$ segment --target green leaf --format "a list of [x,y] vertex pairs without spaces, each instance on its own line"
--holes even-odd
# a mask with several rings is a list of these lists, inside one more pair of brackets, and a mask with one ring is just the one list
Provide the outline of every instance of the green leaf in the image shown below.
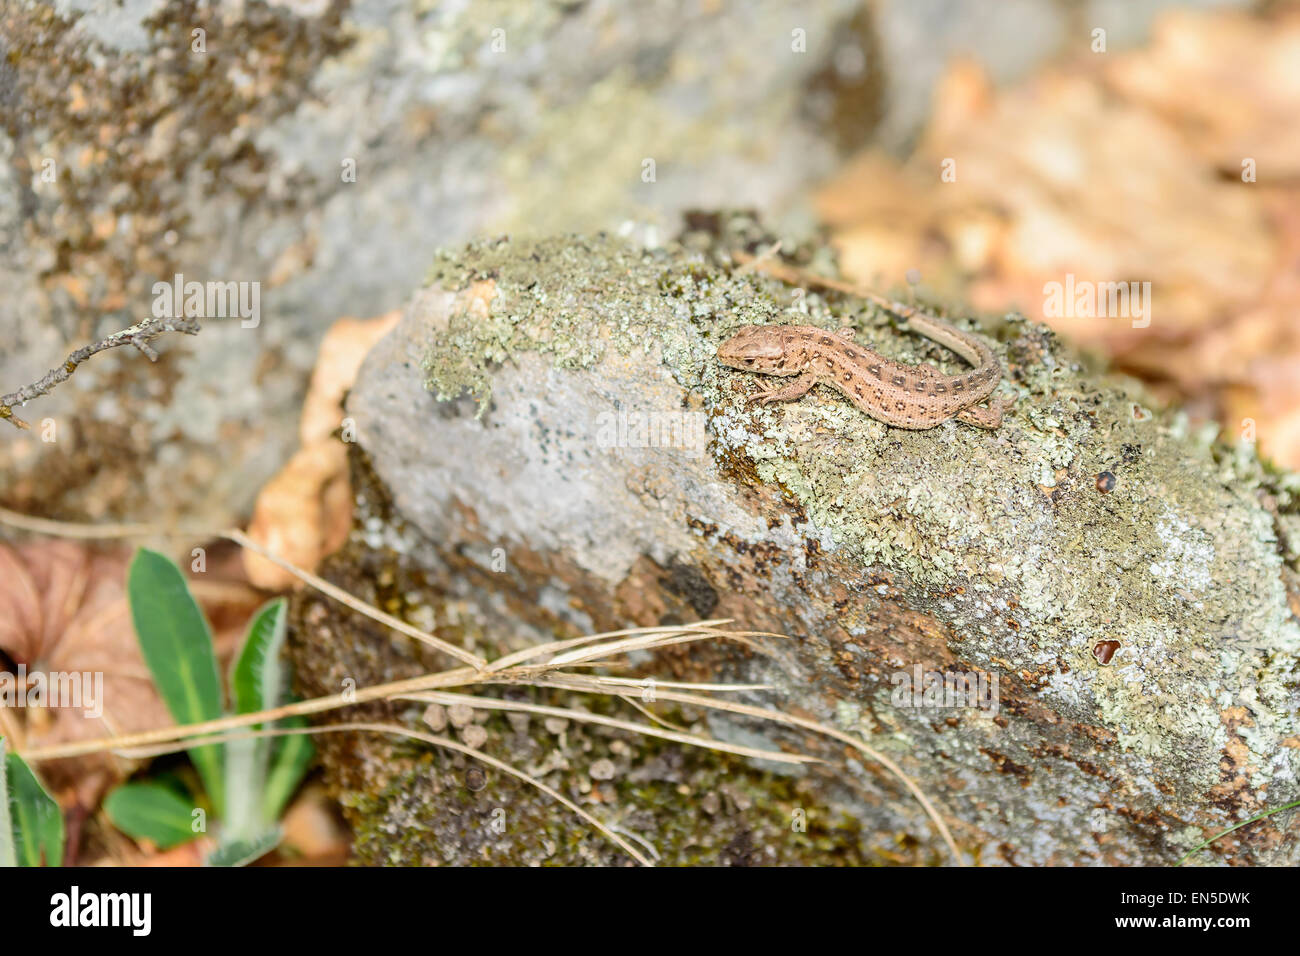
[[64,851],[64,822],[61,809],[22,759],[16,754],[3,754],[3,741],[0,737],[0,765],[0,796],[4,799],[5,810],[0,822],[5,823],[5,836],[0,838],[0,865],[39,866],[43,865],[62,866]]
[[[265,819],[278,820],[310,767],[315,754],[311,738],[305,734],[295,734],[279,738],[264,791],[263,800]],[[295,717],[279,722],[281,727],[304,728],[310,725],[304,717]]]
[[[288,737],[258,740],[253,742],[233,741],[228,745],[228,825],[233,840],[246,840],[263,831],[277,820],[309,767],[315,752],[307,735],[293,735]],[[271,709],[287,702],[288,672],[283,660],[283,648],[287,633],[287,602],[282,598],[268,603],[254,616],[243,648],[232,670],[230,682],[236,710],[242,714]],[[308,723],[300,718],[276,723],[281,727],[306,727]],[[256,749],[245,747],[245,743],[256,743]]]
[[150,840],[161,849],[165,850],[193,839],[197,836],[192,827],[194,807],[191,802],[167,786],[155,782],[126,783],[111,792],[104,801],[104,808],[115,827],[133,838]]
[[231,673],[231,687],[236,712],[243,714],[274,708],[281,703],[287,684],[287,674],[281,657],[287,631],[287,602],[281,597],[270,602],[260,609],[251,622],[244,645]]
[[224,841],[207,857],[206,864],[215,867],[234,867],[243,866],[254,861],[274,849],[282,839],[283,833],[277,825],[253,838]]
[[226,813],[223,819],[223,833],[232,840],[239,841],[251,839],[264,831],[269,822],[262,817],[262,795],[267,773],[267,741],[263,739],[234,739],[225,744]]
[[[234,704],[238,713],[246,714],[274,708],[281,702],[287,680],[282,654],[287,628],[287,601],[277,598],[264,606],[253,616],[243,647],[231,670],[230,685]],[[276,819],[264,816],[264,793],[270,760],[272,740],[255,738],[230,741],[226,746],[226,776],[227,796],[224,835],[232,843],[253,840],[264,834]],[[266,725],[256,724],[250,729],[257,731]]]
[[0,868],[17,867],[16,835],[11,823],[10,804],[7,781],[5,751],[5,738],[0,735]]
[[[210,630],[178,567],[167,556],[141,548],[132,561],[128,575],[128,599],[141,650],[158,690],[178,724],[192,724],[222,717],[222,696]],[[193,747],[188,751],[219,817],[224,807],[223,753],[219,745]]]

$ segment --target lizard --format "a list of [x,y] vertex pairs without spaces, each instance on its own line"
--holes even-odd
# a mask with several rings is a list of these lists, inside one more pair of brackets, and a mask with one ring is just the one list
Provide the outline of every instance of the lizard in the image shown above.
[[[750,400],[764,404],[797,400],[819,383],[836,388],[864,413],[891,426],[916,430],[931,429],[950,419],[987,429],[997,429],[1013,399],[993,399],[986,408],[978,406],[994,392],[1003,374],[999,359],[981,338],[900,302],[884,306],[915,331],[957,353],[975,368],[962,375],[946,375],[930,364],[908,365],[894,362],[853,341],[853,330],[832,331],[810,326],[786,325],[742,326],[717,348],[717,359],[724,365],[734,369],[781,377],[796,376],[791,384],[758,392]],[[882,302],[879,297],[821,277],[798,277]],[[784,278],[776,267],[764,269]],[[744,257],[761,269],[760,260]]]

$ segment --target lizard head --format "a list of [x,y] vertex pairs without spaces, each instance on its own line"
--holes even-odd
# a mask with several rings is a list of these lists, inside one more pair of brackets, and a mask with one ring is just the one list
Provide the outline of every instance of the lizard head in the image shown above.
[[785,368],[786,351],[779,333],[769,326],[750,326],[741,327],[717,349],[717,358],[723,365],[736,369],[771,374],[789,374]]

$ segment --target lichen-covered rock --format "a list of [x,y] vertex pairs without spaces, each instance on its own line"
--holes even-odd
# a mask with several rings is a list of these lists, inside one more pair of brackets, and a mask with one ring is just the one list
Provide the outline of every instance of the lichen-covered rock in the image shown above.
[[[1166,864],[1226,826],[1296,798],[1300,751],[1296,568],[1278,537],[1300,508],[1296,479],[1267,473],[1246,449],[1224,449],[1115,384],[1086,373],[1044,329],[1012,316],[994,333],[1019,404],[997,432],[949,422],[926,432],[886,428],[822,387],[794,403],[760,408],[745,402],[758,383],[715,362],[715,347],[738,325],[783,322],[857,328],[860,340],[900,361],[957,362],[937,347],[893,328],[883,313],[841,295],[821,296],[728,268],[725,253],[698,237],[652,253],[606,237],[484,242],[441,255],[403,322],[371,352],[347,405],[360,439],[364,516],[330,575],[382,604],[492,653],[561,635],[713,617],[790,637],[770,642],[770,657],[722,644],[697,644],[638,662],[638,674],[768,683],[773,689],[746,697],[854,733],[898,762],[939,806],[969,862]],[[726,776],[749,796],[744,832],[760,835],[757,862],[807,861],[807,836],[789,826],[794,804],[832,833],[819,851],[838,861],[944,860],[943,849],[920,807],[891,775],[826,737],[697,713],[717,737],[808,752],[828,762],[818,771],[764,778],[740,760],[716,756],[584,728],[563,745],[493,717],[486,750],[530,768],[661,849],[667,862],[724,861],[699,801]],[[457,789],[458,757],[428,757],[386,740],[332,740],[326,753],[332,781],[350,794],[362,860],[400,862],[502,859],[452,830],[490,807]],[[396,639],[305,596],[295,654],[306,693],[334,691],[345,676],[370,684],[435,664]],[[1204,858],[1240,863],[1296,863],[1296,823],[1280,814],[1218,840]],[[570,862],[591,857],[594,833],[576,846],[552,833],[524,858]],[[972,676],[983,695],[956,701],[923,693],[929,676]],[[613,770],[615,780],[640,773],[676,785],[653,796],[595,780]],[[582,829],[554,804],[539,821],[538,828]],[[671,759],[677,777],[647,769]]]

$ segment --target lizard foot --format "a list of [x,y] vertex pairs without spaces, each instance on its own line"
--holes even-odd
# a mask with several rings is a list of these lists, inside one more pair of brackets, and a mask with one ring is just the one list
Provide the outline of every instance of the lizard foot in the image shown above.
[[815,373],[807,370],[792,382],[780,388],[763,390],[754,394],[749,400],[765,405],[775,402],[787,402],[795,400],[803,396],[816,384],[817,380]]
[[987,407],[973,406],[961,410],[954,416],[957,420],[974,426],[992,430],[1000,427],[1003,421],[1004,414],[1012,408],[1016,402],[1017,398],[999,398],[991,399]]

